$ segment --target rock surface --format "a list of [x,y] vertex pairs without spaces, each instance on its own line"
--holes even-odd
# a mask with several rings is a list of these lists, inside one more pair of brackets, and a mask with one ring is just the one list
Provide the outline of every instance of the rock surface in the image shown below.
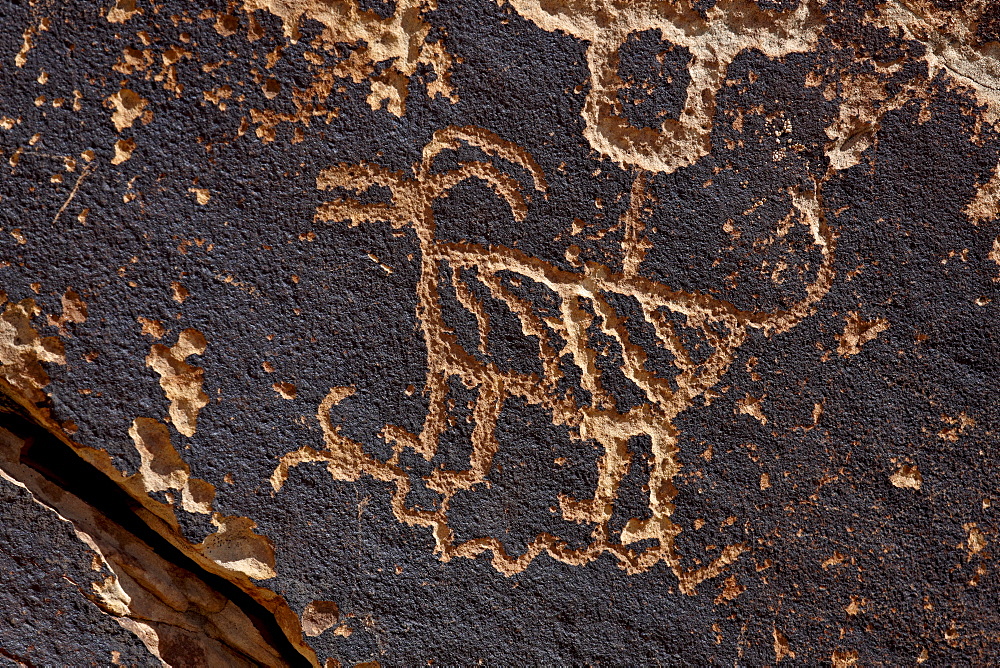
[[1000,10],[995,2],[936,0],[309,0],[44,2],[0,1],[0,413],[3,573],[0,659],[19,665],[417,665],[422,663],[748,665],[991,664],[1000,661],[997,564],[1000,420]]

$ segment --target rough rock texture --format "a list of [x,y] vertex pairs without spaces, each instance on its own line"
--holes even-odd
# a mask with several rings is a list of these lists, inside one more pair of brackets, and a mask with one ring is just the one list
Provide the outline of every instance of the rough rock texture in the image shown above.
[[0,553],[3,559],[2,574],[4,586],[0,590],[0,606],[4,617],[0,632],[0,657],[5,665],[109,665],[116,661],[126,665],[157,666],[158,662],[149,653],[137,637],[124,629],[87,599],[93,598],[92,586],[104,580],[109,573],[94,569],[90,550],[75,535],[71,525],[36,503],[25,489],[5,482],[0,488]]
[[1000,11],[991,0],[294,0],[45,2],[0,1],[0,491],[3,495],[0,659],[18,665],[343,665],[644,663],[662,665],[986,665],[1000,662],[997,565],[1000,420]]

